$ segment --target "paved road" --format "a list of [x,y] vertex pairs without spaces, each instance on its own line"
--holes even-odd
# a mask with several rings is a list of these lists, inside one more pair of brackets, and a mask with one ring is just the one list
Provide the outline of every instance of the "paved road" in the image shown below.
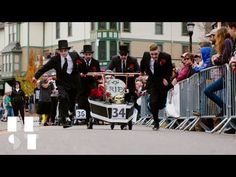
[[94,130],[89,130],[84,125],[76,126],[64,130],[62,127],[56,126],[39,127],[37,131],[37,139],[36,150],[27,150],[27,143],[26,134],[22,128],[15,134],[21,142],[20,146],[16,149],[13,149],[13,145],[8,142],[8,138],[11,133],[4,131],[0,131],[0,154],[106,154],[163,154],[236,154],[236,135],[222,134],[211,134],[203,132],[194,132],[174,130],[162,129],[162,128],[158,131],[152,131],[151,127],[141,126],[134,126],[132,131],[128,130],[120,130],[120,126],[116,126],[114,130],[110,130],[110,125],[94,125]]

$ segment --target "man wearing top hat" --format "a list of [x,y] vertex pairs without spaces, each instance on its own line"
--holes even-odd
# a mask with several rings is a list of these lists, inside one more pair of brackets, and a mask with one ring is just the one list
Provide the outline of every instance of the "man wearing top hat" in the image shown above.
[[[111,70],[115,72],[130,73],[138,72],[139,70],[139,65],[136,58],[129,56],[129,52],[128,47],[127,45],[120,45],[119,48],[119,55],[113,56],[109,65],[107,68],[107,70]],[[130,101],[136,102],[135,85],[135,77],[129,77],[128,80],[127,85],[127,89],[129,90],[128,94],[125,95],[125,101],[131,102]],[[116,77],[116,78],[120,79],[126,83],[126,77],[122,76]],[[121,125],[121,129],[122,129],[126,128],[126,124],[122,124],[124,125]],[[132,123],[132,122],[133,121],[129,122]]]
[[[128,47],[127,45],[120,45],[119,48],[119,55],[113,56],[109,65],[107,68],[107,70],[113,70],[116,72],[131,73],[138,72],[139,70],[139,65],[136,58],[129,56],[129,52]],[[133,95],[135,95],[135,79],[134,77],[130,77],[128,80],[127,88],[129,89],[129,93],[126,98],[126,101],[131,101]],[[125,77],[120,77],[119,79],[123,80],[125,83]]]
[[59,40],[58,43],[58,50],[60,55],[53,56],[51,59],[36,72],[33,78],[33,81],[37,81],[40,77],[44,73],[51,69],[55,69],[56,71],[57,78],[56,83],[58,91],[59,109],[59,113],[60,121],[63,125],[63,128],[67,128],[71,126],[71,121],[69,117],[69,116],[74,115],[75,102],[76,96],[78,92],[81,88],[80,80],[80,76],[79,73],[81,72],[86,73],[86,66],[84,61],[79,57],[78,53],[74,52],[69,52],[70,47],[68,45],[68,41],[66,40]]
[[[93,88],[97,88],[98,85],[97,78],[98,77],[88,76],[86,74],[80,73],[81,79],[81,85],[83,86],[80,91],[79,94],[78,98],[79,108],[81,109],[85,109],[86,111],[86,121],[87,127],[88,129],[92,129],[92,121],[90,113],[90,106],[88,101],[88,97],[90,93]],[[92,47],[91,45],[84,45],[83,48],[84,49],[80,52],[83,54],[84,58],[83,58],[86,64],[87,71],[90,72],[98,72],[102,71],[100,69],[99,61],[93,58],[93,54]]]

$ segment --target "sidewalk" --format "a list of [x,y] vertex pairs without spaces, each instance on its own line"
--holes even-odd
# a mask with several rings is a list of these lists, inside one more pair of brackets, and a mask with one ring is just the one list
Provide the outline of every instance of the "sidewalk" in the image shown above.
[[4,122],[0,121],[0,131],[7,130],[7,122]]
[[[0,121],[0,131],[2,131],[7,130],[7,122]],[[39,116],[35,113],[33,113],[25,112],[25,117],[30,116],[37,117]]]

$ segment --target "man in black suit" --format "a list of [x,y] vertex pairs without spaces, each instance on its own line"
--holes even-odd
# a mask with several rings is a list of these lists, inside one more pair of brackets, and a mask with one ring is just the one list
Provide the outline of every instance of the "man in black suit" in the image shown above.
[[[119,55],[113,56],[109,65],[107,68],[107,70],[113,70],[116,72],[130,73],[139,72],[139,65],[136,58],[129,56],[129,52],[128,47],[127,45],[120,45],[119,48]],[[136,101],[134,100],[133,100],[135,95],[135,77],[129,77],[128,79],[127,86],[128,90],[129,88],[129,94],[127,94],[125,100],[128,101]],[[122,76],[116,78],[120,79],[126,83],[126,77]]]
[[59,114],[60,120],[63,125],[63,128],[67,128],[71,126],[71,121],[69,117],[69,116],[74,115],[75,105],[75,99],[78,92],[81,88],[80,79],[79,73],[81,69],[85,74],[86,72],[86,68],[85,64],[76,52],[69,52],[70,46],[69,48],[67,40],[59,40],[58,43],[58,50],[60,55],[57,55],[53,57],[44,65],[36,72],[33,78],[33,82],[38,80],[42,74],[49,70],[54,68],[56,71],[57,78],[56,83],[58,90],[59,110]]
[[166,101],[168,89],[168,85],[169,85],[171,81],[170,81],[172,74],[172,65],[171,56],[166,53],[158,51],[158,47],[155,43],[150,46],[150,52],[145,52],[141,61],[141,74],[145,74],[148,75],[147,85],[146,88],[148,92],[150,95],[150,104],[152,115],[153,113],[154,125],[153,130],[158,130],[159,128],[159,120],[158,116],[159,110],[164,108],[166,104]]
[[[97,83],[98,77],[88,76],[86,74],[80,73],[81,79],[81,85],[83,86],[80,91],[78,99],[79,107],[81,109],[85,109],[86,111],[86,121],[87,127],[88,129],[92,129],[92,121],[90,111],[90,106],[88,100],[89,95],[92,89],[98,87],[98,81]],[[99,61],[93,58],[93,54],[92,47],[91,45],[85,45],[83,46],[83,50],[81,53],[83,54],[87,69],[88,72],[98,72],[102,71],[100,69]]]
[[[119,48],[119,55],[113,56],[109,65],[107,68],[107,70],[111,70],[115,72],[130,73],[138,72],[139,70],[139,65],[136,58],[129,56],[129,52],[128,47],[127,45],[120,45]],[[128,77],[127,86],[127,87],[129,90],[128,94],[125,95],[125,101],[131,102],[129,101],[131,101],[135,103],[137,99],[135,91],[135,76],[131,76],[133,77]],[[117,76],[116,78],[121,80],[125,82],[123,83],[126,83],[126,77],[124,76]],[[121,129],[126,129],[126,124],[122,124],[121,127]],[[132,124],[132,121],[128,122]]]

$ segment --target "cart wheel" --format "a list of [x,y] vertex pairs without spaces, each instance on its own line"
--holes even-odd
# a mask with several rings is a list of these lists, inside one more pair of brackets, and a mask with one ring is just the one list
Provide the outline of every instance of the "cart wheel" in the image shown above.
[[132,121],[132,120],[128,122],[128,126],[129,130],[132,130],[132,124],[133,126]]
[[121,124],[123,125],[120,125],[121,130],[123,130],[125,126],[125,124]]
[[114,129],[115,125],[116,124],[111,124],[110,126],[112,130]]

